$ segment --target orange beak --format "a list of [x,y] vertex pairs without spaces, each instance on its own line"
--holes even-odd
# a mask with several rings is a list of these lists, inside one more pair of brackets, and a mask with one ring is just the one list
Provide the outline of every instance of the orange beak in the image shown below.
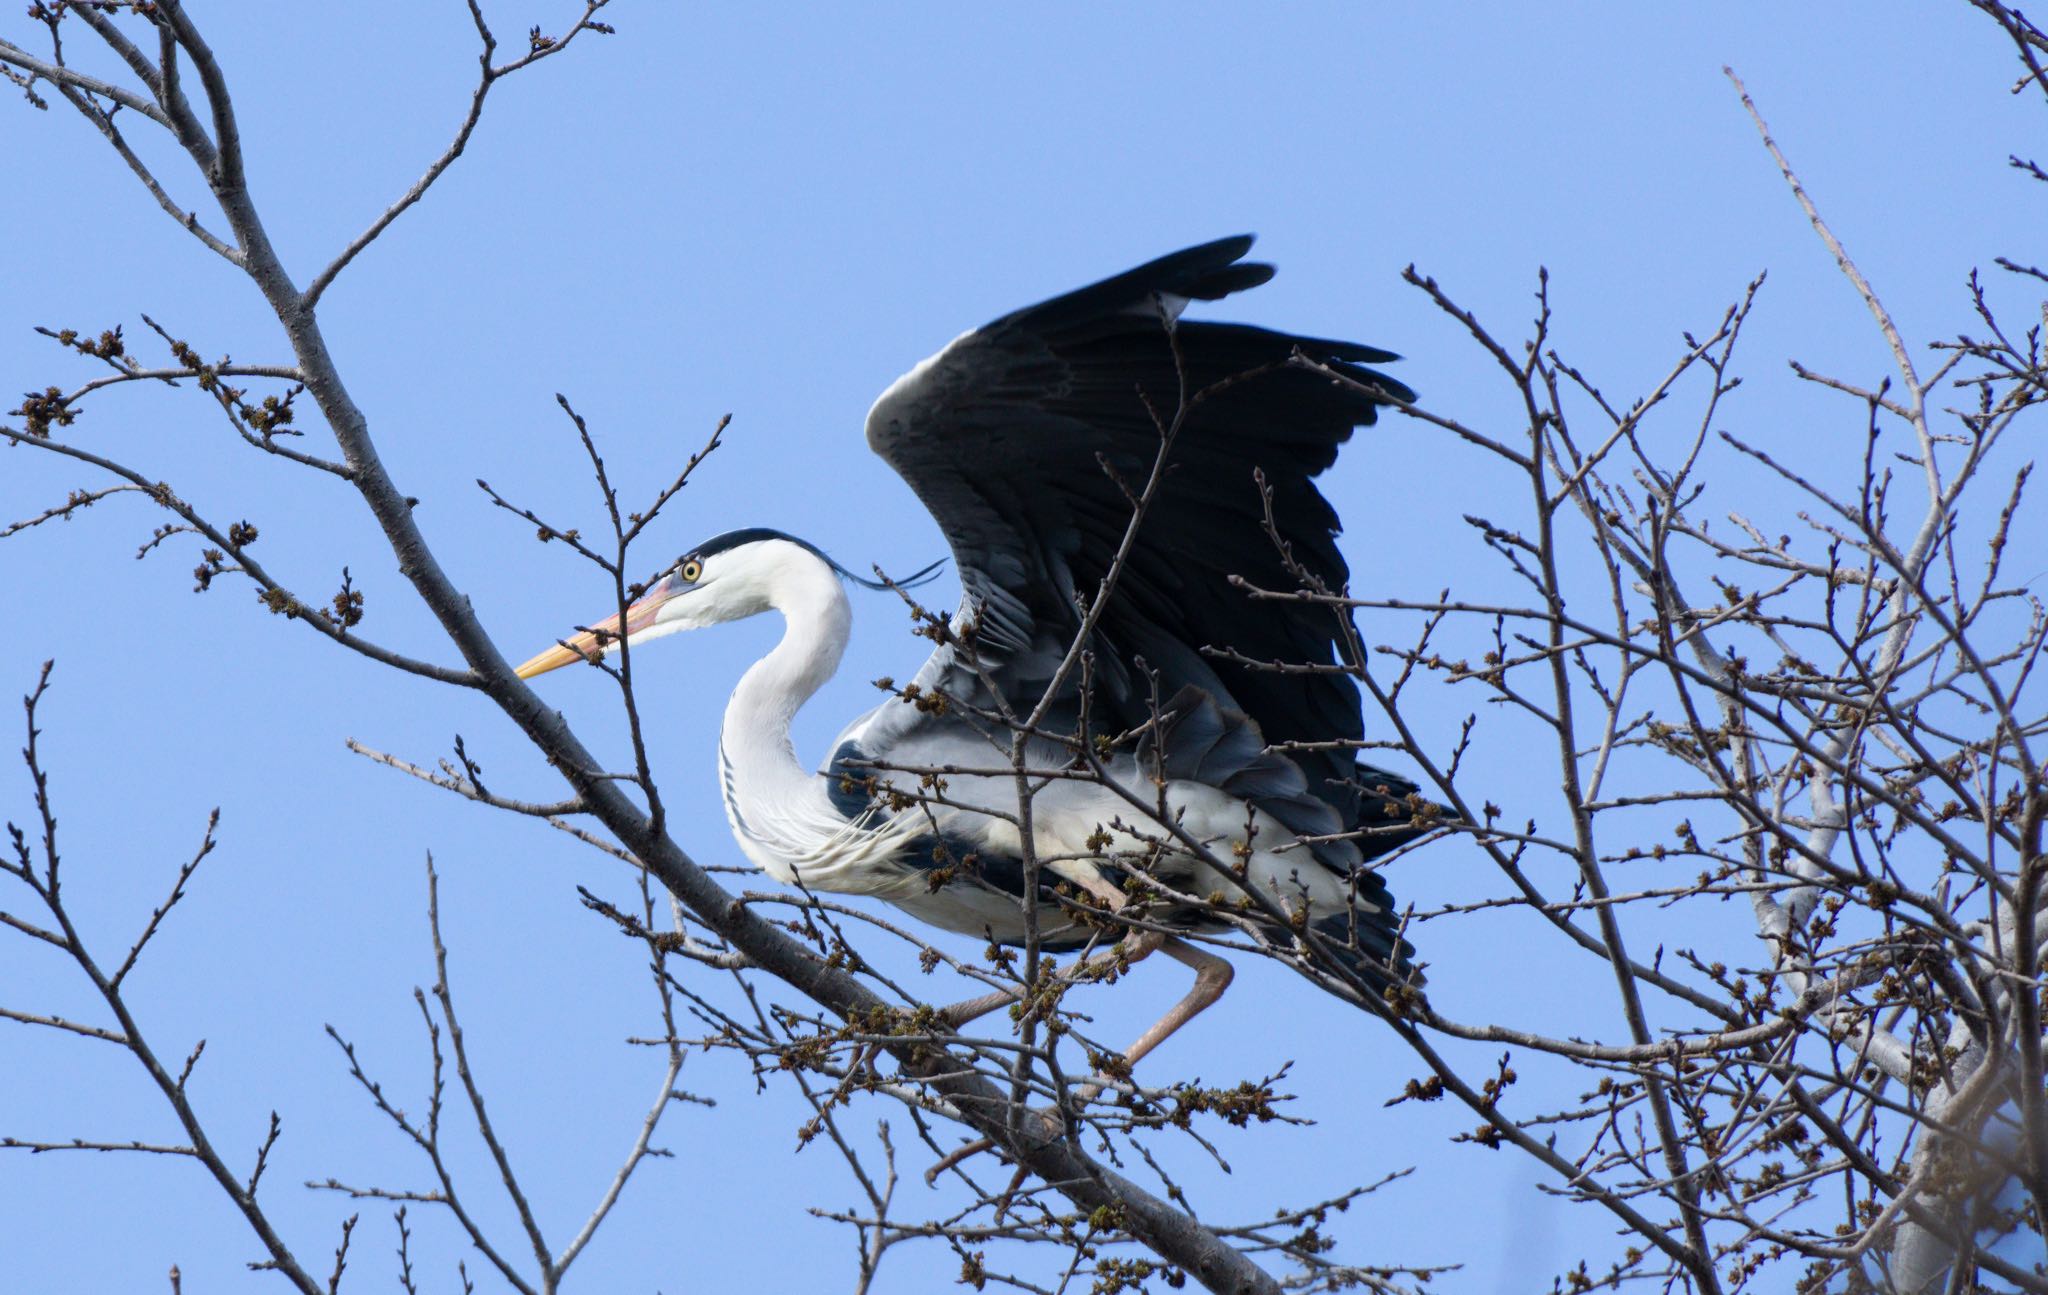
[[529,679],[579,661],[595,662],[622,640],[653,624],[657,610],[675,594],[670,582],[665,580],[656,583],[645,596],[627,608],[622,631],[620,616],[614,615],[557,643],[519,666],[515,672],[520,679]]

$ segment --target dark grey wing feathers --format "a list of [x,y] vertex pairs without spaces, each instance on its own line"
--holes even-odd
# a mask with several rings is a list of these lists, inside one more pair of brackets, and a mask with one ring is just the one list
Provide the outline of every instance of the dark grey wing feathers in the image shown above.
[[[1009,314],[960,338],[896,382],[876,403],[866,424],[870,446],[905,478],[947,535],[963,585],[962,619],[973,623],[974,672],[948,647],[932,659],[920,679],[985,705],[984,676],[1015,710],[1034,707],[1081,622],[1076,602],[1097,591],[1130,519],[1130,504],[1105,462],[1133,489],[1142,484],[1160,445],[1157,419],[1173,419],[1181,395],[1175,343],[1190,393],[1207,393],[1186,413],[1165,480],[1095,634],[1097,729],[1134,728],[1148,720],[1154,684],[1135,673],[1140,660],[1165,698],[1194,686],[1268,743],[1342,741],[1363,735],[1356,684],[1344,675],[1259,673],[1201,654],[1202,647],[1232,647],[1254,659],[1332,663],[1340,625],[1328,608],[1253,603],[1229,577],[1276,589],[1294,585],[1266,530],[1254,469],[1267,479],[1282,537],[1297,561],[1331,590],[1343,589],[1349,573],[1335,543],[1337,516],[1312,483],[1356,427],[1374,422],[1378,401],[1287,363],[1298,350],[1405,401],[1408,388],[1363,366],[1397,358],[1382,349],[1241,325],[1182,320],[1165,327],[1190,300],[1215,300],[1270,279],[1271,266],[1242,262],[1252,240],[1242,236],[1184,250],[1069,294]],[[1357,820],[1360,792],[1348,750],[1268,757],[1295,770],[1303,785],[1286,793],[1261,769],[1268,790],[1330,808],[1319,829],[1341,831]],[[1259,761],[1235,761],[1245,778]]]

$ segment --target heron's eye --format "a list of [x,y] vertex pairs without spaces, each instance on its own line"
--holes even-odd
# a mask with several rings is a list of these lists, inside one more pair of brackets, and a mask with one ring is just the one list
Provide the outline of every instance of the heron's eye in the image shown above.
[[702,565],[699,561],[692,559],[684,562],[678,571],[682,580],[689,583],[695,583],[700,579],[702,572]]

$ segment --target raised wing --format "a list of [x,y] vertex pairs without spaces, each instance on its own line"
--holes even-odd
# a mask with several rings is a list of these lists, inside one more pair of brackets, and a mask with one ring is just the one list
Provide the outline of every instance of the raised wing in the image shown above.
[[[1339,622],[1326,607],[1253,602],[1229,577],[1276,589],[1294,586],[1266,528],[1254,470],[1264,472],[1280,534],[1300,563],[1334,591],[1349,575],[1334,542],[1339,519],[1312,483],[1356,427],[1376,420],[1372,397],[1287,364],[1297,349],[1406,401],[1413,395],[1403,384],[1357,365],[1393,361],[1393,353],[1353,343],[1299,337],[1244,325],[1178,320],[1190,300],[1214,300],[1267,281],[1273,267],[1241,261],[1254,240],[1246,235],[1194,247],[992,322],[960,338],[889,387],[868,414],[868,443],[908,482],[946,534],[964,586],[961,622],[973,624],[974,671],[949,646],[933,656],[919,680],[964,700],[987,705],[984,677],[1020,713],[1034,708],[1082,622],[1077,600],[1096,596],[1133,514],[1127,492],[1141,489],[1161,444],[1161,426],[1183,416],[1166,474],[1095,633],[1094,725],[1099,733],[1143,724],[1156,694],[1135,663],[1157,674],[1160,700],[1193,686],[1252,719],[1268,744],[1356,739],[1363,733],[1356,684],[1338,673],[1261,673],[1203,655],[1203,647],[1230,647],[1258,660],[1333,662]],[[1358,790],[1353,750],[1292,753],[1310,796],[1336,810],[1343,830],[1357,823]],[[1062,712],[1071,717],[1077,679],[1068,681]]]

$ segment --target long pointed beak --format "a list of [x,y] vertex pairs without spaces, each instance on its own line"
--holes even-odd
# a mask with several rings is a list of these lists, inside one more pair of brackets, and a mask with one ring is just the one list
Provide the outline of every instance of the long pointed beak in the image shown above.
[[546,649],[518,667],[515,673],[522,679],[529,679],[579,661],[597,661],[607,648],[653,624],[657,610],[674,596],[674,591],[666,580],[656,583],[643,598],[629,606],[625,614],[623,631],[620,616],[614,615]]

